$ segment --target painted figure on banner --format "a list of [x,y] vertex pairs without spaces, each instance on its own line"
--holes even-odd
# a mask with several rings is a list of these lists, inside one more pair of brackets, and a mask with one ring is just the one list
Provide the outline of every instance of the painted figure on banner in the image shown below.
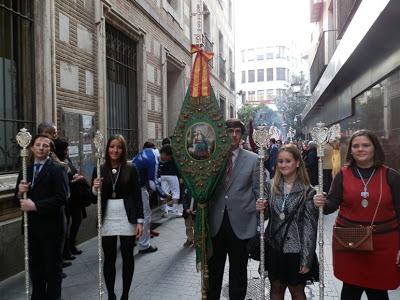
[[191,127],[187,134],[187,150],[191,157],[198,160],[202,160],[209,159],[213,152],[215,148],[215,133],[213,129],[208,124],[204,123],[197,123]]

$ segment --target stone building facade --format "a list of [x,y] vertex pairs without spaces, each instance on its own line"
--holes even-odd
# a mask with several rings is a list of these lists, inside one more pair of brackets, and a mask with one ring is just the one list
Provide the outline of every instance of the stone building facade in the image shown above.
[[[17,1],[0,6],[2,24],[18,24],[14,27],[7,25],[1,34],[0,60],[0,88],[0,198],[0,281],[23,268],[23,247],[20,233],[21,215],[11,199],[19,167],[19,150],[15,143],[15,135],[20,128],[27,127],[33,134],[41,121],[51,121],[56,124],[60,135],[68,138],[70,143],[70,156],[73,162],[89,180],[94,162],[92,138],[96,130],[100,129],[106,137],[112,134],[123,134],[127,140],[129,155],[133,156],[145,141],[150,140],[159,144],[163,138],[172,135],[190,79],[192,59],[190,48],[192,41],[192,7],[198,1],[190,0],[64,0],[46,1],[33,0],[29,1]],[[222,81],[217,58],[213,72],[213,84],[225,116],[235,115],[233,84],[229,82],[230,74]],[[82,222],[79,241],[93,237],[95,226],[95,207],[89,207],[88,218]],[[228,14],[223,10],[232,5],[230,0],[209,1],[210,15],[225,15],[221,29],[228,21]],[[233,23],[223,41],[233,60]],[[220,21],[215,17],[213,29]],[[233,70],[233,62],[228,69]],[[212,9],[219,9],[213,14]],[[226,60],[225,52],[221,52]]]

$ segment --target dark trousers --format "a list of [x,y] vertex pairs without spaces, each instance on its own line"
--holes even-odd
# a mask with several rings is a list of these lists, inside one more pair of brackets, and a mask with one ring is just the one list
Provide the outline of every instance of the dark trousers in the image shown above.
[[343,285],[341,293],[341,300],[356,300],[361,299],[362,294],[365,290],[365,292],[368,298],[368,300],[389,300],[387,291],[383,290],[371,289],[358,286],[345,283],[343,283]]
[[71,223],[69,233],[69,243],[70,249],[71,249],[75,248],[76,244],[76,237],[78,233],[82,220],[82,214],[81,209],[72,208],[71,211]]
[[[103,236],[102,239],[102,244],[104,255],[104,276],[105,282],[107,289],[109,298],[111,299],[115,298],[114,287],[115,283],[115,279],[116,273],[115,264],[117,256],[117,236]],[[135,236],[120,236],[120,246],[123,264],[122,276],[123,282],[123,293],[121,299],[128,299],[129,291],[131,284],[133,276],[134,270],[134,246]]]
[[52,236],[40,237],[33,235],[29,235],[29,259],[30,275],[32,283],[32,300],[56,300],[61,298],[62,272],[64,233],[57,236]]
[[245,298],[247,289],[247,268],[248,256],[246,247],[248,240],[242,240],[237,237],[233,231],[230,223],[227,211],[225,210],[223,221],[220,229],[217,235],[212,238],[213,248],[213,255],[209,261],[209,279],[208,300],[219,300],[220,296],[226,258],[227,254],[229,258],[229,298],[232,300],[242,300]]

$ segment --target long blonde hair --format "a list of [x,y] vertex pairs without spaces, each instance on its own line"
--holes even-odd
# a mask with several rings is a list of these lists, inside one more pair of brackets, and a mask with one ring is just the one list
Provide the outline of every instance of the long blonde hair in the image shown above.
[[[288,145],[284,145],[279,149],[277,157],[279,157],[279,154],[285,151],[291,154],[295,160],[299,165],[296,172],[296,180],[298,180],[305,186],[309,186],[310,182],[309,178],[303,159],[299,150],[295,145],[291,144],[286,144]],[[279,169],[275,167],[275,173],[274,177],[272,181],[272,194],[278,195],[281,194],[279,187],[281,180],[283,180],[283,176]],[[276,165],[276,167],[278,163],[278,159]]]

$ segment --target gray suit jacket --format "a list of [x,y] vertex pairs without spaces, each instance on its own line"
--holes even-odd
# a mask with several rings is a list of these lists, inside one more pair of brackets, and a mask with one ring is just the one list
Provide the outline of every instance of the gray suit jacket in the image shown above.
[[252,237],[256,234],[257,224],[256,201],[259,196],[259,160],[257,155],[246,150],[240,149],[233,168],[229,183],[225,189],[224,184],[224,177],[221,182],[214,195],[210,200],[209,205],[209,222],[212,236],[216,236],[221,226],[226,207],[231,225],[234,232],[239,239],[248,239]]

